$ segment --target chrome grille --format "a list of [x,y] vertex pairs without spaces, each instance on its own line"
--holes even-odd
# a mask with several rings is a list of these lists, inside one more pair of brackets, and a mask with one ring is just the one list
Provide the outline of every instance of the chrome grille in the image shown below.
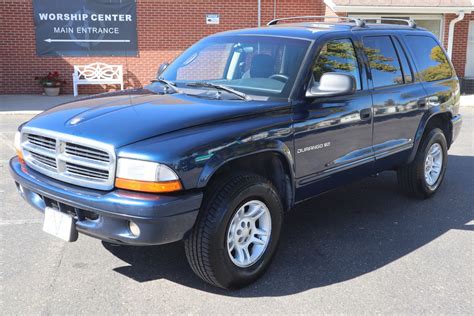
[[33,144],[49,149],[55,150],[56,144],[56,140],[48,137],[44,137],[39,135],[29,134],[27,134],[28,141]]
[[98,189],[107,190],[112,189],[114,185],[115,169],[115,153],[114,148],[110,145],[79,137],[35,128],[25,127],[22,131],[22,147],[26,163],[33,169],[39,172],[59,180],[77,185]]
[[65,148],[65,152],[70,155],[77,156],[85,158],[107,162],[110,162],[110,158],[108,153],[101,150],[94,149],[80,145],[67,142]]
[[33,152],[31,152],[31,156],[41,165],[44,165],[51,168],[55,169],[57,168],[56,159],[46,156]]
[[104,180],[108,179],[109,173],[108,171],[101,170],[88,167],[84,167],[76,164],[70,163],[66,163],[66,169],[68,173],[79,176],[80,177],[84,177],[90,179],[104,179]]

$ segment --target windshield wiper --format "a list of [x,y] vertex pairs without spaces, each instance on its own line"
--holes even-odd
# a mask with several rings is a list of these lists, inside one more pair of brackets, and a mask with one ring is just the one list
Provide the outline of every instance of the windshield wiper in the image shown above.
[[250,101],[251,99],[248,95],[242,92],[236,90],[228,86],[219,84],[216,84],[208,82],[190,82],[192,83],[187,83],[186,86],[195,87],[202,87],[215,88],[215,89],[224,91],[228,92],[237,96],[241,99],[243,100]]
[[173,82],[160,77],[152,80],[151,81],[152,83],[157,82],[164,84],[165,84],[165,93],[169,93],[168,89],[170,89],[174,91],[172,92],[178,93],[182,92],[176,87],[176,83]]

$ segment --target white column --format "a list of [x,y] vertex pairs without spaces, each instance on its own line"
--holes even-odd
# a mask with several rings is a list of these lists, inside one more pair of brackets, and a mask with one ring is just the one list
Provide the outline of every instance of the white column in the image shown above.
[[258,27],[261,27],[261,0],[258,0]]

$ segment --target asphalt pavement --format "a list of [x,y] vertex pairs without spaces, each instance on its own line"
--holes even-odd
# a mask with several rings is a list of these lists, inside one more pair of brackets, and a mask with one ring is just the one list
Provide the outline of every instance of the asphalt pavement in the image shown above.
[[301,205],[286,217],[280,245],[273,263],[265,275],[256,283],[242,290],[230,292],[208,286],[195,276],[187,264],[182,243],[153,247],[111,246],[82,234],[76,243],[66,243],[42,232],[42,215],[22,201],[8,173],[8,160],[14,153],[12,144],[14,132],[20,123],[29,119],[30,115],[0,115],[0,310],[2,314],[55,314],[59,313],[108,314],[122,313],[275,314],[320,314],[324,313],[367,314],[379,313],[398,314],[474,314],[474,107],[463,107],[464,123],[462,133],[449,152],[449,164],[444,183],[435,197],[423,201],[405,197],[398,192],[395,173],[387,172],[335,190]]

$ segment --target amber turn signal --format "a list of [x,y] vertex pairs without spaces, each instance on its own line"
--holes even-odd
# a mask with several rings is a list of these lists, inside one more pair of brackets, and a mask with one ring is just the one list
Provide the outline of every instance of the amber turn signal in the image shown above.
[[16,150],[16,153],[20,162],[21,163],[25,163],[24,158],[22,151]]
[[19,131],[17,131],[14,137],[14,145],[15,151],[17,155],[20,162],[23,163],[25,162],[21,146],[21,135]]
[[115,183],[115,187],[128,190],[144,192],[156,193],[160,193],[173,192],[182,190],[182,186],[179,180],[156,182],[142,181],[119,178],[116,178]]

